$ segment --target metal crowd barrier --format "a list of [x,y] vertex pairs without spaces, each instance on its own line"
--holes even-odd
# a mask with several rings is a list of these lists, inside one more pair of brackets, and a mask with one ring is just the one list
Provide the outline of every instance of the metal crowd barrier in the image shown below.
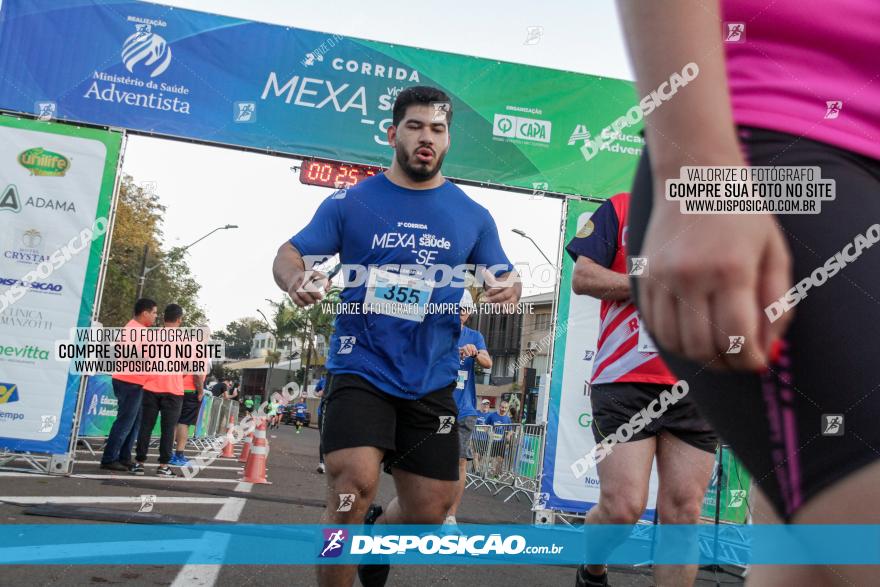
[[504,501],[508,501],[515,496],[519,502],[520,494],[527,496],[531,502],[539,486],[538,476],[543,455],[545,428],[543,424],[503,424],[494,426],[486,425],[476,425],[471,438],[471,448],[475,459],[470,462],[467,474],[466,488],[477,490],[484,487],[493,495],[497,495],[506,490],[511,492]]

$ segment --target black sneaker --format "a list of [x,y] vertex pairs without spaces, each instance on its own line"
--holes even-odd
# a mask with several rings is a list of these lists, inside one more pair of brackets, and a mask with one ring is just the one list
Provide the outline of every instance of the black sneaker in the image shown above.
[[607,569],[601,576],[594,575],[588,571],[586,565],[582,565],[578,567],[576,578],[576,587],[609,587]]
[[176,475],[170,467],[166,465],[160,465],[156,470],[155,475],[162,477],[175,477]]
[[109,463],[101,463],[100,468],[106,470],[126,472],[130,470],[130,468],[119,462],[113,462]]
[[136,463],[130,468],[129,472],[135,475],[143,476],[145,473],[144,465],[140,463]]
[[[387,581],[390,571],[390,564],[386,563],[380,563],[378,564],[365,564],[359,565],[357,571],[358,577],[363,587],[384,587]],[[382,507],[376,504],[371,504],[365,516],[364,521],[365,525],[373,525],[383,512]]]

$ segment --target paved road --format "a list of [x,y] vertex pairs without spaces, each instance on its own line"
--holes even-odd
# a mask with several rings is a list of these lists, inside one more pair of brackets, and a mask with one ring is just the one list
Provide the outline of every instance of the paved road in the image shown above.
[[[104,515],[129,517],[141,507],[141,495],[156,495],[152,513],[189,519],[192,523],[221,520],[260,524],[317,524],[323,510],[325,478],[316,472],[318,434],[313,428],[296,435],[291,425],[269,431],[269,486],[239,483],[240,467],[235,459],[219,459],[194,480],[153,478],[153,465],[148,465],[146,477],[134,477],[128,474],[111,474],[98,468],[99,454],[94,456],[85,448],[78,450],[74,476],[64,478],[0,472],[0,519],[2,523],[31,524],[97,523],[93,520],[79,518],[84,510]],[[153,565],[147,553],[132,556],[130,564],[107,566],[16,566],[3,568],[0,584],[55,585],[102,585],[106,584],[183,586],[316,585],[314,568],[308,565],[272,566]],[[574,585],[573,568],[556,566],[480,566],[452,567],[399,566],[392,569],[388,586],[429,586],[476,585],[490,587]],[[525,500],[505,503],[501,497],[491,497],[486,490],[467,491],[458,516],[463,523],[530,523],[530,512]],[[611,575],[611,584],[622,587],[652,585],[647,569],[614,568]],[[391,477],[383,474],[377,501],[387,503],[393,495]],[[53,517],[24,513],[41,502],[54,507]],[[290,562],[308,562],[312,554],[291,552]],[[698,585],[715,585],[712,574],[702,573]],[[720,580],[741,582],[725,575]],[[197,451],[186,451],[189,457]]]

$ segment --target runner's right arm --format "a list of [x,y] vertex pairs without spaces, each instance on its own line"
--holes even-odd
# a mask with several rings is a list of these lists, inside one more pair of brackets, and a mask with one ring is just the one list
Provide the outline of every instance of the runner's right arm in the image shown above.
[[279,248],[273,266],[273,275],[278,286],[287,292],[296,305],[302,307],[316,303],[322,299],[331,285],[325,274],[311,269],[312,264],[307,268],[303,256],[312,259],[328,259],[341,250],[343,227],[341,204],[344,200],[336,198],[332,195],[323,201],[313,217],[305,227]]
[[316,303],[323,298],[322,287],[324,292],[330,289],[330,281],[325,279],[325,275],[317,271],[306,271],[303,259],[298,250],[289,242],[285,242],[278,250],[273,266],[273,275],[276,283],[282,290],[286,291],[296,305],[302,307]]

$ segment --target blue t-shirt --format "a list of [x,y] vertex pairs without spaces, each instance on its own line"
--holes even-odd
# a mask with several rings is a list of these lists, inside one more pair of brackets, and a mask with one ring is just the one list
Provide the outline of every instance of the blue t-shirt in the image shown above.
[[[379,389],[394,396],[415,399],[454,383],[459,366],[458,345],[460,323],[457,308],[446,312],[428,312],[420,316],[427,303],[451,308],[461,301],[464,278],[463,265],[486,266],[496,276],[514,269],[501,247],[497,229],[490,213],[449,181],[436,189],[412,190],[395,185],[382,173],[329,196],[319,207],[310,223],[289,241],[304,256],[316,260],[339,254],[344,267],[342,274],[346,285],[340,297],[347,304],[372,303],[378,308],[382,303],[400,303],[406,311],[381,307],[389,313],[344,312],[337,316],[326,368],[333,374],[352,373],[363,377]],[[348,270],[353,264],[369,268],[369,272]],[[376,286],[368,289],[371,277],[365,273],[372,273]],[[448,282],[453,281],[447,285],[432,285],[432,281]],[[441,270],[430,270],[435,265],[447,266]],[[421,275],[407,276],[411,271]]]
[[[467,357],[460,360],[460,365],[458,369],[458,376],[454,396],[458,409],[458,417],[462,418],[479,415],[476,406],[476,391],[474,377],[474,371],[475,357]],[[487,350],[483,336],[480,332],[463,326],[458,342],[459,349],[469,343],[475,345],[478,350]]]
[[307,404],[302,402],[294,404],[295,413],[297,417],[304,417],[306,413],[307,409]]
[[507,415],[501,415],[496,412],[493,412],[487,416],[485,421],[485,425],[490,425],[494,426],[493,431],[495,435],[501,434],[504,432],[504,428],[500,426],[496,426],[494,425],[507,424],[511,424],[511,418]]

